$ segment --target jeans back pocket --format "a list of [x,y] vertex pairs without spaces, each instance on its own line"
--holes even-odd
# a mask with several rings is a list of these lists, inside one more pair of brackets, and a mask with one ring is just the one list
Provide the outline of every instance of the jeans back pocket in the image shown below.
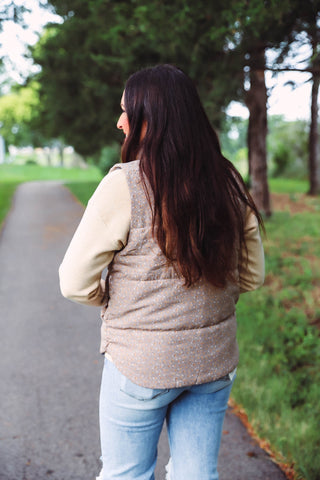
[[120,383],[120,390],[124,393],[138,400],[146,401],[151,400],[164,394],[168,392],[168,389],[153,389],[137,385],[130,381],[129,379],[122,375]]

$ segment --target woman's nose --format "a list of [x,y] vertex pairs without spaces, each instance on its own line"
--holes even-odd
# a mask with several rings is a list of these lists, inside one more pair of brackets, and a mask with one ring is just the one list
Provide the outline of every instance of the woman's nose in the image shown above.
[[121,115],[118,120],[117,124],[117,128],[120,129],[124,128],[122,127],[121,116],[123,115]]

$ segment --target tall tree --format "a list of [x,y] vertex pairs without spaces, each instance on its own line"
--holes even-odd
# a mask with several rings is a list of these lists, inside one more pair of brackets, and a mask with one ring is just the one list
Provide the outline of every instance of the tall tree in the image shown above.
[[[33,49],[33,58],[43,68],[37,78],[40,84],[41,114],[42,122],[47,134],[53,137],[63,136],[66,142],[74,146],[79,153],[85,156],[98,152],[117,134],[113,121],[119,109],[119,104],[124,77],[123,68],[124,64],[119,58],[117,50],[123,42],[116,30],[117,20],[112,10],[98,13],[99,1],[92,10],[90,2],[82,0],[65,2],[52,2],[65,21],[61,24],[48,26],[39,42]],[[118,35],[120,42],[114,47],[112,41]]]
[[268,49],[278,47],[288,36],[291,31],[294,20],[290,7],[290,0],[284,0],[280,2],[276,0],[257,0],[247,1],[235,0],[232,4],[228,14],[234,19],[235,27],[234,46],[242,60],[242,66],[244,71],[243,94],[243,100],[249,111],[248,138],[249,171],[253,197],[260,211],[264,212],[267,216],[271,215],[271,208],[267,169],[267,151],[266,144],[268,127],[267,126],[267,104],[268,94],[265,80],[266,62],[266,53]]
[[[310,72],[311,76],[309,81],[312,83],[309,140],[309,193],[312,195],[320,193],[320,164],[319,151],[318,120],[318,100],[320,76],[320,0],[290,0],[290,16],[289,32],[282,39],[279,45],[279,54],[273,65],[267,68],[275,72],[287,71],[302,72]],[[309,54],[302,60],[298,58],[301,48],[309,46]],[[293,84],[296,82],[289,82]]]
[[48,27],[47,31],[33,51],[33,58],[43,67],[39,77],[41,85],[41,97],[46,128],[55,136],[63,131],[66,141],[74,145],[78,152],[86,155],[97,151],[116,136],[114,120],[119,111],[119,100],[124,81],[130,73],[144,66],[161,62],[176,63],[195,80],[211,120],[219,127],[222,111],[232,99],[238,98],[241,90],[242,76],[236,55],[231,62],[228,58],[233,55],[226,46],[226,35],[230,26],[225,15],[225,3],[221,0],[209,5],[204,0],[194,3],[189,0],[179,0],[173,2],[154,0],[147,3],[141,0],[132,1],[90,0],[70,0],[66,2],[59,0],[51,0],[57,12],[64,20],[63,24]]
[[294,21],[289,0],[254,0],[250,1],[232,0],[226,5],[223,0],[213,2],[184,0],[149,0],[120,1],[104,0],[50,0],[58,14],[64,17],[63,24],[50,27],[34,51],[34,58],[43,67],[40,76],[42,101],[46,121],[44,123],[54,136],[63,133],[66,141],[74,145],[77,151],[85,155],[98,151],[116,136],[114,120],[118,112],[118,103],[124,81],[129,74],[141,67],[160,62],[175,63],[182,67],[196,82],[211,121],[218,126],[224,108],[234,99],[244,98],[250,112],[249,135],[250,168],[253,195],[260,210],[269,215],[271,211],[267,177],[266,145],[267,123],[267,95],[264,74],[266,68],[265,55],[266,49],[277,46],[286,39]]
[[252,49],[250,55],[250,87],[246,93],[245,98],[245,102],[249,111],[248,136],[248,147],[249,173],[253,197],[260,211],[264,211],[267,216],[271,216],[271,209],[270,196],[268,184],[267,161],[267,148],[266,144],[267,134],[267,90],[265,80],[265,47],[257,45],[256,50]]
[[309,138],[309,181],[310,183],[309,194],[312,195],[320,194],[320,168],[319,145],[318,120],[319,113],[318,99],[319,95],[320,73],[320,66],[319,33],[320,32],[316,31],[315,32],[311,39],[312,47],[312,78],[311,111],[310,129]]
[[311,53],[308,68],[311,74],[312,89],[311,96],[310,128],[309,135],[309,194],[315,195],[320,193],[320,168],[319,145],[318,122],[319,111],[318,102],[320,78],[320,0],[305,0],[301,6],[301,2],[297,2],[296,11],[297,9],[297,18],[294,31],[297,37],[301,32],[305,34],[310,47]]

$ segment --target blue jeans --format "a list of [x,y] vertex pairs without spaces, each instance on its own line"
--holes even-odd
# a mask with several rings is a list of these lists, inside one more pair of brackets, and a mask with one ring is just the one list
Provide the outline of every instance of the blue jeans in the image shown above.
[[151,389],[137,386],[118,371],[114,364],[106,359],[103,371],[100,398],[100,431],[103,467],[98,480],[154,480],[154,472],[157,456],[157,445],[164,421],[166,419],[171,458],[170,467],[170,480],[218,480],[217,463],[224,418],[228,400],[234,379],[234,373],[214,382],[188,387],[169,389]]

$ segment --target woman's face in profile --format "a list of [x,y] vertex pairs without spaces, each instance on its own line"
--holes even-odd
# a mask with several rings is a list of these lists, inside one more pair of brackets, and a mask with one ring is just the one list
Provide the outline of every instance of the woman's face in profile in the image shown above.
[[117,128],[121,130],[123,130],[124,136],[125,134],[126,138],[129,133],[129,123],[127,114],[125,109],[124,100],[124,92],[123,92],[120,104],[122,111],[117,123]]

